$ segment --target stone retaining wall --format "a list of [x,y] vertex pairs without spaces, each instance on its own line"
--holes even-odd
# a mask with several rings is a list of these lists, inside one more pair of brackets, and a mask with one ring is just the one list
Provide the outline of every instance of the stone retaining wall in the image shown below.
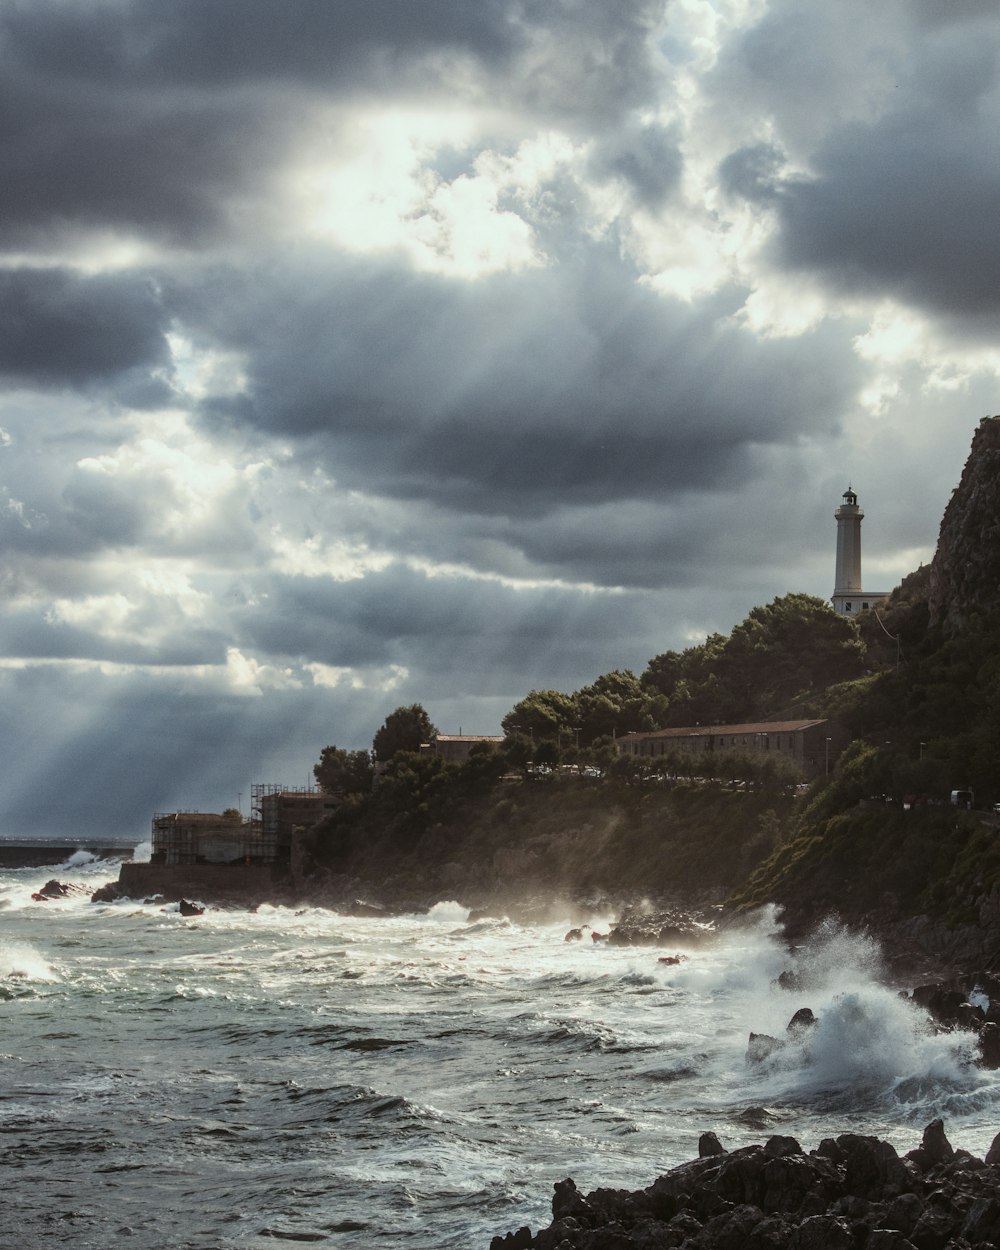
[[268,865],[205,865],[171,866],[142,863],[123,863],[120,869],[118,886],[124,895],[138,899],[161,893],[168,901],[184,897],[203,902],[245,900],[268,901],[284,878],[275,867]]

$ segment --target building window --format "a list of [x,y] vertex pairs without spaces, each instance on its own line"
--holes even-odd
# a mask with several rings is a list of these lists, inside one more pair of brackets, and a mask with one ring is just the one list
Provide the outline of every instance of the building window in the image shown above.
[[845,612],[852,612],[852,602],[848,600],[845,604]]
[[863,602],[862,605],[862,610],[868,610],[869,606],[869,602]]

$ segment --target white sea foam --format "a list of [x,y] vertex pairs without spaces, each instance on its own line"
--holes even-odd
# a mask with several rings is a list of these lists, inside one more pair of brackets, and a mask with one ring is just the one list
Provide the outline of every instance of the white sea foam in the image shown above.
[[[741,1041],[745,1047],[750,1031],[775,1038],[779,1044],[762,1062],[748,1062],[745,1071],[748,1093],[765,1100],[832,1100],[845,1109],[868,1109],[894,1101],[901,1092],[917,1090],[930,1107],[947,1092],[995,1084],[995,1078],[974,1067],[975,1039],[970,1033],[938,1033],[925,1012],[899,996],[899,991],[886,983],[880,946],[868,935],[852,933],[835,923],[827,923],[789,954],[775,942],[778,959],[768,945],[775,940],[758,928],[751,933],[736,1000],[746,1013]],[[817,1022],[792,1036],[786,1029],[795,1011],[809,1007]],[[717,970],[724,983],[733,988],[732,951]],[[697,984],[697,974],[691,971],[687,984]]]
[[28,944],[11,944],[0,946],[0,980],[17,979],[30,982],[55,982],[59,980],[59,976],[53,967],[36,948]]
[[454,900],[442,900],[432,906],[427,914],[426,919],[430,921],[452,923],[467,921],[470,913],[469,908]]

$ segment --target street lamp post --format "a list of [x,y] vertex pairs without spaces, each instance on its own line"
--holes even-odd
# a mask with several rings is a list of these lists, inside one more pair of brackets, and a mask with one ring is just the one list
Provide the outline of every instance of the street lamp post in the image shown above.
[[831,737],[827,736],[825,739],[825,775],[828,779],[829,773],[829,758]]

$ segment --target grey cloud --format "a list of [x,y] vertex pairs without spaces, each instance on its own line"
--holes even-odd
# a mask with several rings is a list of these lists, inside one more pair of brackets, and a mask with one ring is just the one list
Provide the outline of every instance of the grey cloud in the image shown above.
[[325,743],[341,741],[366,745],[379,721],[371,722],[378,707],[382,718],[395,704],[370,706],[370,695],[346,691],[271,691],[266,698],[181,689],[175,678],[140,672],[105,678],[97,674],[52,666],[0,673],[0,749],[4,753],[6,783],[0,798],[0,824],[25,835],[78,836],[117,833],[147,837],[153,812],[181,808],[213,810],[236,804],[239,791],[247,812],[251,781],[302,785],[311,780],[311,767]]
[[[0,619],[0,653],[24,660],[70,660],[173,667],[224,662],[226,641],[220,633],[191,627],[187,622],[175,624],[174,634],[152,644],[133,637],[107,636],[82,626],[53,619],[44,607],[7,611]],[[148,612],[142,624],[157,623],[154,610]]]
[[[479,698],[513,690],[523,693],[538,683],[575,688],[616,664],[643,661],[642,640],[656,621],[656,612],[637,595],[596,594],[548,585],[516,588],[496,581],[427,575],[398,563],[356,581],[336,582],[326,579],[269,577],[260,584],[267,591],[233,621],[242,647],[254,654],[266,654],[279,664],[306,658],[335,667],[383,669],[395,664],[420,673],[426,699],[443,690],[456,694],[474,687]],[[633,621],[639,645],[621,658],[620,632],[623,615]],[[618,646],[619,660],[607,660]]]
[[168,361],[164,312],[149,282],[129,274],[87,277],[66,270],[21,268],[0,270],[0,373],[13,380],[46,386],[81,385],[163,365]]
[[[806,428],[829,432],[863,376],[844,329],[830,324],[800,338],[759,341],[728,318],[741,296],[731,291],[689,307],[656,295],[602,262],[459,287],[386,269],[376,274],[345,266],[284,274],[278,283],[245,278],[197,290],[176,290],[169,297],[193,333],[248,353],[249,391],[238,403],[207,404],[204,419],[229,426],[234,422],[296,440],[304,460],[320,459],[341,484],[476,513],[544,516],[565,504],[654,499],[677,492],[735,485],[750,468],[749,450],[762,443],[794,442]],[[280,325],[267,319],[266,307],[283,309]]]
[[506,4],[469,5],[459,0],[422,0],[418,6],[402,0],[365,0],[364,4],[331,4],[326,0],[297,0],[293,6],[275,5],[268,0],[176,0],[167,7],[155,0],[135,0],[125,5],[102,3],[73,7],[45,2],[7,12],[2,27],[13,60],[31,69],[82,80],[201,84],[270,80],[326,83],[372,71],[363,58],[381,55],[390,60],[404,53],[446,47],[465,49],[488,60],[503,60],[522,40],[514,17],[523,6]]
[[[103,3],[74,6],[42,0],[30,6],[9,7],[0,19],[0,157],[5,176],[0,199],[0,237],[10,245],[36,247],[66,231],[117,228],[188,246],[202,246],[239,232],[252,236],[267,207],[268,192],[292,145],[315,125],[315,106],[364,95],[410,101],[415,93],[446,96],[452,104],[465,83],[478,103],[574,125],[607,126],[646,98],[653,81],[648,39],[665,0],[625,0],[611,7],[594,0],[541,4],[534,0],[472,5],[463,0],[367,0],[363,5],[300,0],[292,7],[263,0]],[[631,175],[647,187],[657,175],[640,152],[628,157]],[[475,75],[456,68],[455,58],[473,58]]]
[[[993,10],[977,5],[848,4],[811,9],[777,0],[760,22],[732,42],[721,59],[712,84],[717,109],[766,122],[776,137],[770,145],[744,145],[723,161],[720,172],[726,190],[775,207],[779,228],[771,257],[781,266],[820,273],[835,291],[890,296],[992,333],[1000,298],[992,277],[1000,257],[993,207],[1000,189],[997,161],[989,159],[1000,124],[1000,33]],[[780,178],[783,155],[808,173]]]
[[627,126],[602,141],[595,150],[591,164],[592,171],[597,178],[618,177],[629,185],[638,203],[647,209],[658,210],[678,186],[683,168],[677,135],[672,128],[654,124]]
[[0,79],[0,157],[5,173],[0,199],[0,240],[10,247],[36,248],[73,230],[130,229],[149,237],[187,244],[218,239],[235,225],[233,197],[267,178],[295,124],[294,105],[268,110],[267,94],[244,100],[148,92],[138,86],[125,92],[100,84],[25,81],[18,71]]
[[775,201],[778,195],[779,178],[785,159],[784,153],[772,144],[753,144],[741,148],[729,154],[719,165],[720,182],[725,192],[753,201],[767,203]]
[[778,201],[782,229],[777,249],[782,260],[791,267],[815,269],[844,289],[894,293],[898,298],[963,319],[989,318],[994,327],[1000,301],[995,275],[1000,259],[1000,239],[996,233],[994,206],[1000,193],[1000,172],[982,158],[993,142],[1000,116],[989,121],[969,117],[960,125],[933,113],[892,117],[871,128],[857,126],[836,132],[816,156],[816,178],[786,183]]

